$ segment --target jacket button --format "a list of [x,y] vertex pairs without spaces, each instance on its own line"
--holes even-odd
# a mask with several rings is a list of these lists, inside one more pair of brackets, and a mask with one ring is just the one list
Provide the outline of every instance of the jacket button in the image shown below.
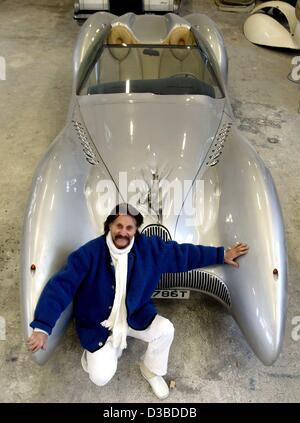
[[102,347],[103,346],[103,342],[99,342],[99,346]]
[[115,288],[113,284],[112,287],[113,291]]
[[112,308],[112,306],[109,306],[108,309],[111,310]]

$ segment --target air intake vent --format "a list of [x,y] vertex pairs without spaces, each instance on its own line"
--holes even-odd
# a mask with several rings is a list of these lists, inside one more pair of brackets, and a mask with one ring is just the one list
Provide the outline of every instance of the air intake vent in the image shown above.
[[182,288],[200,291],[210,295],[217,299],[230,309],[231,305],[231,300],[229,291],[227,287],[224,282],[214,275],[197,269],[187,272],[175,273],[171,273],[163,274],[161,278],[157,289],[163,290],[174,289],[178,289]]
[[92,143],[91,143],[83,125],[80,122],[73,120],[73,124],[81,144],[83,148],[83,151],[85,155],[87,161],[92,165],[96,165],[100,162],[97,159],[95,151],[93,149]]
[[143,234],[147,236],[157,236],[161,237],[164,241],[168,241],[171,240],[171,236],[168,230],[165,226],[157,224],[151,224],[142,229],[142,234]]
[[212,167],[218,164],[219,163],[219,159],[218,159],[222,153],[223,148],[232,124],[233,123],[229,122],[225,124],[224,124],[220,130],[215,138],[214,144],[213,145],[210,150],[208,160],[205,165]]

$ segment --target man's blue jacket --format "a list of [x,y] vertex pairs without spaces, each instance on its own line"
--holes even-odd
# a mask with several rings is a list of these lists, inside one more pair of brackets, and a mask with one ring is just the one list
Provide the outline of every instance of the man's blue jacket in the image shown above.
[[[115,278],[114,269],[104,235],[89,242],[70,254],[66,266],[49,280],[41,294],[35,312],[34,320],[29,326],[44,330],[51,334],[52,330],[61,314],[73,300],[73,308],[77,332],[82,346],[89,351],[93,352],[99,349],[99,344],[104,345],[110,333],[108,329],[103,327],[100,323],[109,317],[114,300],[115,292]],[[179,244],[174,241],[165,242],[159,237],[149,237],[138,234],[128,257],[127,294],[126,298],[127,316],[128,325],[135,330],[144,330],[150,325],[157,313],[151,298],[163,273],[183,272],[206,266],[224,263],[224,247],[211,247],[189,244]]]

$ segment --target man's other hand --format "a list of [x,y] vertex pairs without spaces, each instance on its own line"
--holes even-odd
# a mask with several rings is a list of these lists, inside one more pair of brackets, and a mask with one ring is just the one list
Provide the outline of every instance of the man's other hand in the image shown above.
[[235,261],[234,260],[240,256],[243,255],[247,254],[247,253],[249,249],[248,245],[244,243],[238,242],[233,246],[229,248],[225,251],[224,258],[224,262],[233,266],[237,268],[239,268],[239,264]]
[[31,336],[29,337],[27,341],[27,345],[28,351],[31,351],[32,353],[36,352],[42,348],[42,349],[46,349],[47,339],[48,341],[48,335],[44,333],[40,332],[33,332]]

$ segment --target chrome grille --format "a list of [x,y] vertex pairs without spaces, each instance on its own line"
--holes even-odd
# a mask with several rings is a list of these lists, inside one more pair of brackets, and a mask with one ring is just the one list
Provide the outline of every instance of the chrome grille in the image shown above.
[[[198,269],[187,272],[169,273],[163,274],[157,288],[158,290],[181,289],[187,289],[196,290],[207,294],[219,300],[221,303],[229,308],[231,307],[231,300],[229,291],[224,282],[214,275],[204,271]],[[142,229],[142,234],[149,236],[160,236],[165,241],[171,240],[170,234],[167,228],[162,225],[156,224],[151,224]]]
[[214,275],[197,269],[187,272],[173,273],[169,273],[163,274],[158,285],[157,289],[163,290],[174,289],[180,289],[180,288],[196,290],[210,295],[222,302],[226,306],[230,308],[231,306],[231,300],[229,291],[227,287],[224,282]]
[[171,240],[171,236],[168,230],[165,226],[157,224],[151,224],[142,229],[142,234],[143,234],[147,236],[157,236],[161,237],[164,241],[168,241]]

